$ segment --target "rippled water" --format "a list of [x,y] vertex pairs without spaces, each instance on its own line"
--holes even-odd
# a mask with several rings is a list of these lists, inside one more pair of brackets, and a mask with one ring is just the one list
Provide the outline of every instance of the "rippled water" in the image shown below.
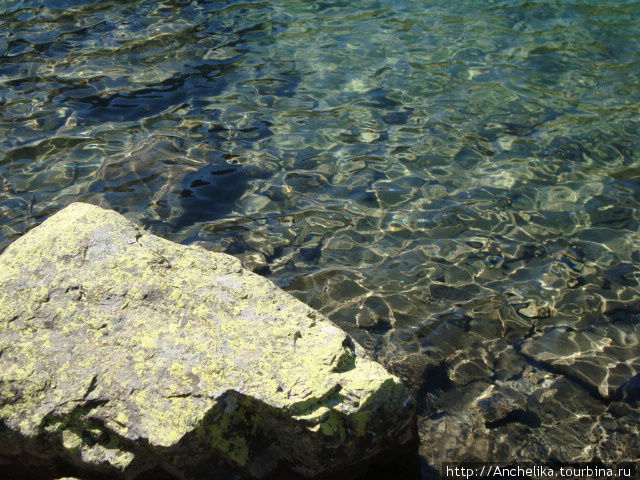
[[[359,2],[283,0],[259,1],[0,1],[0,249],[67,203],[81,200],[115,208],[168,238],[232,254],[337,322],[413,387],[419,399],[422,461],[437,468],[443,460],[639,460],[640,332],[639,235],[640,173],[640,1],[488,1],[363,0]],[[214,184],[198,192],[199,180]]]

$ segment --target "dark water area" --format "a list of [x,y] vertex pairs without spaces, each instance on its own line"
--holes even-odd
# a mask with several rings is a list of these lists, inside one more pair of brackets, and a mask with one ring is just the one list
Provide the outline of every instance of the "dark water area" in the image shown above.
[[311,2],[299,0],[243,1],[0,1],[0,249],[65,205],[78,200],[113,208],[169,239],[231,254],[332,319],[411,386],[418,399],[423,473],[445,461],[640,461],[640,1],[502,1],[380,0]]

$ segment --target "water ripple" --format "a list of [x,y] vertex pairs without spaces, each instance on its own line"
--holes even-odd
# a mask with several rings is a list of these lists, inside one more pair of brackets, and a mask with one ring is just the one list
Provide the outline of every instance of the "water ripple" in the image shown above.
[[[306,2],[299,0],[194,2],[26,1],[0,1],[0,247],[72,201],[83,200],[115,208],[168,238],[232,254],[336,321],[414,388],[420,404],[421,453],[429,465],[461,458],[504,460],[637,460],[638,376],[639,208],[640,3],[631,0],[554,2],[385,0]],[[224,196],[208,192],[212,209],[184,199],[214,172],[229,176],[236,188]]]

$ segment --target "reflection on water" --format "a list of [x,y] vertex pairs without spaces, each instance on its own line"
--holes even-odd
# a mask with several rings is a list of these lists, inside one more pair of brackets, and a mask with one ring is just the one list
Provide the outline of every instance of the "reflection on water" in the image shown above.
[[640,2],[627,0],[546,2],[385,0],[308,2],[301,0],[191,2],[9,1],[0,2],[0,243],[2,247],[64,205],[79,199],[115,208],[168,238],[230,253],[330,317],[412,385],[420,401],[421,454],[428,465],[458,459],[525,460],[637,460],[640,352],[639,255]]

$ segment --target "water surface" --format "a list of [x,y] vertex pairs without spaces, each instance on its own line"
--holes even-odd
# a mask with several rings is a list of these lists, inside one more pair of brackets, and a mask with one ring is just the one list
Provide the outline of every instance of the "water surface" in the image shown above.
[[[333,319],[414,388],[419,399],[423,462],[438,468],[441,461],[462,459],[611,461],[640,459],[638,402],[639,344],[640,64],[640,1],[470,1],[381,0],[308,2],[300,0],[242,1],[4,1],[0,3],[0,248],[72,201],[82,200],[114,208],[167,238],[229,253]],[[228,195],[212,195],[214,207],[185,202],[186,191],[205,172],[234,172]]]

